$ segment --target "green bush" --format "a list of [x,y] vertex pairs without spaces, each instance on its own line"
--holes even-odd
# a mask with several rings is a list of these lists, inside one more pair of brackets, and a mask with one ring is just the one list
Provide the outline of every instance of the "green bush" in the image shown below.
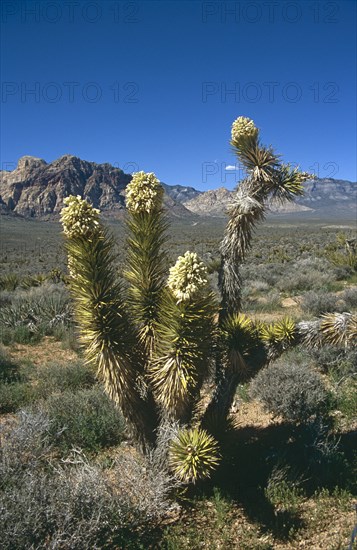
[[14,338],[13,329],[8,328],[4,327],[1,327],[0,332],[0,340],[2,345],[7,346],[11,345],[14,341]]
[[333,271],[334,275],[334,278],[338,281],[346,280],[350,278],[354,271],[351,266],[338,266],[340,267],[335,267]]
[[303,364],[286,363],[282,359],[261,370],[251,383],[251,396],[259,399],[267,410],[275,415],[280,416],[288,422],[305,423],[317,417],[322,417],[326,415],[332,406],[330,393],[326,388],[321,376],[310,367]]
[[355,287],[353,288],[349,288],[345,290],[342,296],[342,298],[345,304],[345,308],[348,310],[352,308],[356,308],[357,306],[357,288]]
[[95,452],[103,448],[119,444],[123,438],[124,424],[123,418],[120,412],[104,393],[100,386],[75,392],[69,391],[51,395],[44,404],[44,408],[48,415],[51,423],[50,430],[56,444],[63,452],[67,452],[73,447],[80,448],[91,452]]
[[275,264],[257,264],[259,265],[243,264],[242,267],[242,277],[245,283],[248,284],[255,280],[261,281],[265,283],[270,287],[274,287],[277,283],[285,271],[287,269],[280,264],[273,263]]
[[40,341],[44,335],[45,331],[43,326],[34,329],[34,327],[23,325],[19,325],[14,327],[7,327],[1,328],[0,333],[0,337],[2,345],[8,346],[14,343],[34,345]]
[[340,387],[337,393],[336,403],[336,407],[344,416],[348,421],[352,422],[356,420],[357,416],[357,384],[352,384],[350,380]]
[[35,399],[35,393],[32,387],[28,383],[20,382],[14,382],[12,383],[6,383],[0,384],[0,413],[12,413],[29,404]]
[[278,293],[273,291],[268,293],[265,293],[263,297],[259,299],[253,298],[243,292],[243,310],[248,311],[252,311],[266,313],[270,312],[275,311],[281,308],[281,298]]
[[310,353],[311,353],[314,363],[321,372],[328,374],[333,382],[338,383],[343,377],[349,377],[357,372],[357,350],[353,349],[343,348],[330,345],[325,345],[318,349],[312,349]]
[[338,302],[338,297],[331,293],[318,292],[312,291],[305,294],[302,300],[301,306],[302,310],[311,314],[312,315],[317,316],[321,314],[335,312],[343,311],[344,308]]
[[81,363],[75,363],[64,366],[57,364],[46,365],[37,369],[36,377],[38,381],[36,388],[38,395],[45,398],[52,394],[69,390],[73,392],[89,388],[95,384],[96,382],[95,376],[93,370]]
[[60,325],[53,328],[52,334],[56,340],[62,342],[62,348],[74,351],[77,353],[80,353],[80,345],[78,339],[78,335],[75,330],[74,326],[66,326]]
[[8,345],[14,342],[29,344],[37,342],[45,335],[52,335],[58,327],[64,327],[69,328],[72,324],[72,314],[69,306],[67,290],[63,286],[46,283],[39,287],[31,288],[27,290],[19,289],[6,295],[6,302],[1,309],[0,314],[0,323],[1,339],[4,344]]
[[6,350],[0,346],[0,383],[9,383],[17,381],[20,381],[22,377],[21,377],[19,365],[17,363],[13,362]]
[[303,492],[299,484],[290,481],[284,478],[284,470],[281,474],[277,469],[270,477],[265,491],[265,495],[269,501],[275,508],[275,513],[288,512],[297,512],[303,497]]
[[15,290],[18,286],[20,282],[19,277],[15,274],[8,274],[1,277],[0,278],[0,290],[7,290],[11,291]]

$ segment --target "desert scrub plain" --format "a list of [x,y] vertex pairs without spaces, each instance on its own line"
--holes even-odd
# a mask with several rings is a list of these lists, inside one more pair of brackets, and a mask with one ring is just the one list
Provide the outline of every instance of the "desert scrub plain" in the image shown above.
[[[316,351],[297,347],[273,362],[250,381],[239,385],[231,411],[231,428],[224,438],[224,462],[209,481],[185,489],[160,467],[160,455],[144,458],[136,452],[122,416],[105,394],[92,369],[85,365],[77,340],[68,288],[63,243],[58,223],[2,217],[2,222],[1,301],[0,417],[2,433],[0,519],[2,548],[154,548],[183,549],[200,548],[275,549],[310,548],[335,550],[348,548],[355,521],[357,403],[356,398],[356,351],[328,345]],[[289,316],[296,321],[311,319],[325,312],[357,311],[356,265],[343,242],[353,236],[353,223],[290,223],[275,216],[258,229],[243,269],[243,309],[250,317],[269,322]],[[174,220],[170,234],[170,262],[188,249],[197,251],[207,264],[213,286],[217,288],[218,250],[224,227],[224,219]],[[118,243],[118,275],[122,270],[124,230],[122,221],[109,221]],[[319,408],[328,426],[314,426],[310,416]],[[310,387],[302,402],[300,396],[307,379]]]
[[354,502],[356,486],[356,252],[351,228],[268,223],[256,235],[254,248],[250,246],[257,225],[264,220],[269,199],[292,200],[301,193],[308,174],[281,162],[271,147],[263,146],[253,120],[240,116],[233,122],[231,144],[248,175],[241,181],[228,212],[228,222],[201,219],[175,220],[168,234],[168,217],[163,208],[163,190],[154,173],[137,172],[126,187],[126,222],[111,221],[109,230],[97,210],[79,196],[67,197],[61,214],[62,238],[57,224],[4,218],[1,285],[1,391],[0,524],[2,548],[160,548],[173,549],[208,548],[266,549],[312,548],[347,549],[355,520]]

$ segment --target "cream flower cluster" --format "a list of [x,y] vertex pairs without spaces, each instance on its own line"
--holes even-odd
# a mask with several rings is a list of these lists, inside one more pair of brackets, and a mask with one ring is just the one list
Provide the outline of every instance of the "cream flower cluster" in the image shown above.
[[79,196],[70,196],[64,199],[65,206],[61,212],[61,220],[64,232],[69,237],[90,237],[97,229],[99,225],[99,210],[93,207],[85,200]]
[[178,301],[183,301],[188,300],[199,290],[208,284],[207,275],[207,268],[199,258],[197,254],[187,251],[184,255],[178,258],[175,265],[170,268],[170,273],[168,279],[168,286]]
[[255,126],[254,121],[246,117],[241,116],[234,121],[232,125],[232,129],[231,133],[233,141],[238,141],[243,138],[257,137],[258,133],[258,128]]
[[131,182],[127,185],[126,192],[126,204],[128,209],[133,213],[138,213],[145,212],[150,213],[157,208],[161,208],[163,193],[163,188],[154,173],[146,173],[142,171],[133,174]]

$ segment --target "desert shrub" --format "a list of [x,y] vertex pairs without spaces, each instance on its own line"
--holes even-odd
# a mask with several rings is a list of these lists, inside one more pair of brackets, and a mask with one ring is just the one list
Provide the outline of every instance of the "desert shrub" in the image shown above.
[[73,325],[68,326],[60,325],[56,325],[51,332],[52,335],[56,340],[61,342],[63,349],[68,349],[80,354],[81,350],[77,332]]
[[149,518],[143,512],[125,493],[117,491],[99,468],[80,461],[76,455],[77,467],[56,467],[56,474],[51,475],[43,471],[29,471],[21,476],[21,485],[11,486],[2,493],[0,503],[1,516],[2,548],[6,549],[21,548],[38,548],[42,547],[79,549],[111,547],[122,548],[136,548],[142,536],[140,532],[145,528],[150,533]]
[[339,303],[338,299],[335,295],[331,293],[327,293],[311,291],[306,293],[303,297],[301,304],[302,310],[316,316],[324,313],[328,313],[338,311],[343,311],[343,304]]
[[181,484],[170,474],[162,460],[162,456],[154,453],[145,458],[135,453],[128,453],[124,452],[115,459],[111,468],[111,475],[113,476],[115,487],[121,491],[143,516],[154,522],[170,510],[177,509],[178,507],[177,503],[171,502],[169,498]]
[[319,289],[329,284],[331,280],[329,275],[318,272],[311,270],[311,273],[302,273],[297,271],[293,271],[288,273],[278,281],[277,286],[280,290],[288,293],[295,292],[299,292],[308,290]]
[[19,277],[15,274],[8,274],[1,277],[0,278],[0,290],[7,290],[11,291],[15,290],[18,286],[20,282]]
[[163,467],[152,457],[139,457],[135,454],[125,452],[116,458],[108,471],[97,465],[91,464],[81,451],[74,451],[60,464],[53,461],[51,422],[49,416],[42,411],[36,413],[22,411],[13,422],[2,439],[0,462],[0,530],[2,534],[1,546],[5,549],[22,548],[69,548],[73,549],[94,548],[148,548],[145,539],[152,540],[152,531],[158,521],[171,511],[174,506],[169,496],[176,485]]
[[277,281],[276,285],[279,290],[287,293],[311,290],[318,290],[322,288],[328,288],[334,279],[333,271],[330,268],[328,262],[322,259],[310,257],[298,260],[290,265],[288,270],[285,270],[281,278]]
[[13,335],[13,330],[5,327],[2,327],[0,330],[0,341],[2,345],[7,346],[14,342]]
[[[81,390],[76,393],[69,391],[51,395],[43,406],[49,417],[51,425],[49,429],[61,451],[66,452],[73,447],[79,447],[87,451],[94,452],[102,448],[119,444],[123,438],[124,424],[123,418],[120,412],[104,393],[100,386],[96,386],[90,389]],[[60,437],[56,436],[61,431]]]
[[270,287],[275,286],[283,274],[285,269],[281,264],[271,263],[273,264],[260,264],[256,265],[252,264],[243,264],[242,269],[242,277],[245,282],[249,283],[254,280],[258,280],[264,282]]
[[305,423],[311,421],[314,417],[324,416],[329,410],[331,406],[331,398],[320,375],[307,365],[303,364],[297,365],[293,363],[287,363],[281,359],[260,371],[256,377],[252,381],[250,390],[252,397],[259,399],[267,410],[275,415],[280,416],[285,420],[290,422]]
[[0,413],[10,413],[15,412],[26,405],[27,405],[33,401],[35,397],[34,389],[28,383],[24,382],[15,382],[9,383],[0,383]]
[[20,325],[13,328],[13,342],[21,344],[31,344],[33,345],[39,342],[45,334],[45,326],[41,325],[35,328],[32,326],[24,326]]
[[93,370],[81,363],[75,363],[64,366],[57,364],[46,365],[37,369],[36,377],[38,381],[36,387],[37,394],[42,397],[45,398],[52,394],[69,390],[73,392],[80,390],[89,388],[95,384],[96,380]]
[[6,291],[0,291],[0,307],[11,304],[11,294],[13,293]]
[[26,405],[35,399],[36,393],[34,389],[29,382],[30,380],[30,367],[32,371],[32,365],[14,362],[5,349],[0,347],[0,413],[11,413]]
[[35,344],[39,342],[43,336],[44,332],[43,327],[36,328],[33,326],[20,325],[12,327],[5,327],[1,328],[0,333],[0,337],[2,345],[8,346],[14,343],[25,344]]
[[47,280],[47,276],[44,274],[37,274],[35,275],[29,275],[23,278],[21,282],[21,287],[25,289],[28,289],[32,287],[36,287],[40,286]]
[[29,410],[20,410],[15,417],[11,419],[8,423],[3,423],[0,429],[1,440],[0,453],[0,488],[3,489],[19,480],[23,472],[28,468],[33,470],[39,468],[49,457],[52,451],[49,435],[49,430],[50,422],[48,416],[43,410],[34,412]]
[[278,310],[281,306],[281,299],[280,295],[276,292],[272,291],[265,294],[259,299],[252,297],[249,292],[244,291],[242,294],[243,298],[243,310],[247,311],[264,312],[270,312]]
[[266,292],[269,288],[268,282],[259,280],[254,280],[249,285],[251,292]]
[[21,380],[21,377],[19,365],[12,360],[6,350],[2,347],[0,347],[0,384],[5,383],[9,383]]
[[324,373],[328,373],[334,382],[339,382],[340,378],[347,377],[357,372],[357,350],[353,349],[343,348],[330,345],[326,345],[318,349],[312,349],[311,353],[314,363],[317,367],[320,370]]
[[344,291],[342,295],[342,298],[345,304],[345,308],[348,310],[357,307],[357,287],[353,287],[355,288],[349,288]]
[[273,505],[275,510],[275,514],[281,514],[285,512],[296,513],[303,499],[303,492],[300,480],[292,480],[289,471],[285,468],[274,468],[268,479],[267,485],[264,492],[267,499]]
[[305,425],[300,434],[300,448],[297,456],[301,461],[300,467],[305,470],[305,475],[310,478],[308,484],[312,487],[352,487],[356,484],[353,462],[348,459],[338,436],[331,430],[331,426],[322,419],[316,419],[315,421]]
[[338,266],[333,269],[334,278],[338,281],[346,280],[346,279],[350,278],[354,271],[351,266]]
[[239,401],[246,403],[250,402],[251,398],[249,391],[249,386],[248,382],[243,384],[239,384],[236,391],[235,402],[237,402],[238,400],[237,406],[239,406]]
[[352,422],[356,420],[357,416],[357,385],[349,380],[349,381],[339,387],[337,392],[336,399],[336,408],[342,413],[344,417],[347,421]]
[[[39,287],[28,290],[18,290],[8,295],[8,302],[2,307],[0,315],[0,328],[6,332],[5,337],[6,342],[10,343],[14,341],[20,343],[29,343],[40,340],[44,334],[52,334],[55,328],[59,326],[64,326],[69,327],[72,323],[72,316],[69,304],[68,293],[62,285],[45,284]],[[9,327],[13,332],[8,331]],[[4,343],[4,335],[2,339]]]

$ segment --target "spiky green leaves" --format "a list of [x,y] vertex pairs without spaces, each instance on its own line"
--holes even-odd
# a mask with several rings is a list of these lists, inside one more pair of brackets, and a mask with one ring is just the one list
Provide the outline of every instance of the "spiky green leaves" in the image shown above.
[[154,173],[147,173],[140,171],[141,172],[134,173],[131,182],[127,185],[126,192],[126,204],[129,211],[133,213],[139,213],[146,212],[149,214],[162,207],[163,188]]
[[288,164],[284,164],[279,167],[279,170],[275,171],[273,176],[272,197],[284,202],[285,201],[292,201],[296,196],[300,196],[304,194],[304,188],[303,183],[308,179],[314,177],[305,172],[300,172],[297,167],[292,167]]
[[223,356],[223,360],[228,360],[228,365],[233,371],[242,374],[246,374],[249,370],[246,360],[255,347],[256,348],[259,342],[258,338],[258,334],[256,326],[250,318],[243,314],[238,313],[230,315],[223,321],[220,332],[221,336],[220,340]]
[[[158,191],[157,184],[158,180],[154,180],[149,173],[150,178],[135,175],[130,185],[129,193],[131,208],[128,213],[127,222],[128,235],[127,242],[127,267],[124,274],[129,283],[128,293],[133,316],[139,330],[140,338],[149,356],[155,344],[155,325],[158,321],[162,292],[164,288],[167,269],[166,253],[163,248],[166,238],[167,223],[161,207],[161,191]],[[144,204],[143,197],[149,193],[148,189],[156,196],[147,199],[154,202]],[[145,185],[149,186],[144,193],[141,188]]]
[[203,429],[195,428],[193,429],[184,429],[179,432],[177,436],[171,443],[169,451],[169,464],[176,477],[181,481],[185,483],[195,483],[196,481],[210,477],[211,473],[216,469],[220,461],[219,447],[217,441]]
[[[70,224],[72,219],[75,225],[78,221],[78,216],[72,218],[66,211],[65,218],[68,230],[66,231],[67,239],[66,245],[69,264],[71,268],[70,288],[74,301],[75,314],[81,341],[83,345],[86,361],[97,367],[98,376],[103,382],[107,393],[120,407],[137,441],[143,449],[154,443],[157,424],[156,411],[143,397],[138,388],[138,380],[144,369],[143,358],[138,342],[136,331],[130,319],[121,286],[117,283],[114,259],[114,243],[112,238],[99,222],[94,224],[94,230],[90,232],[90,239],[87,233],[83,234],[76,229],[72,232]],[[91,220],[90,207],[79,203]],[[77,199],[69,204],[78,204]]]
[[164,411],[171,416],[182,421],[188,420],[204,379],[208,375],[210,357],[212,349],[214,324],[213,320],[215,304],[213,295],[208,286],[207,269],[196,253],[186,252],[184,256],[179,257],[174,267],[171,268],[162,305],[162,313],[158,328],[159,342],[150,367],[150,373],[154,394]]
[[170,268],[170,272],[167,284],[173,294],[178,302],[189,300],[198,292],[207,286],[208,282],[208,274],[207,269],[196,253],[187,251],[184,255],[179,257],[175,265]]
[[288,317],[286,317],[281,320],[274,323],[268,324],[260,324],[259,329],[260,335],[263,341],[267,342],[268,344],[281,343],[286,343],[287,345],[293,342],[295,338],[296,334],[296,326],[294,320]]
[[293,319],[286,317],[279,321],[269,324],[260,323],[258,328],[260,337],[261,339],[267,347],[268,352],[268,356],[271,360],[276,357],[295,343],[296,337],[296,325]]
[[154,395],[166,414],[181,421],[188,421],[204,379],[208,376],[213,343],[215,304],[213,294],[209,291],[196,294],[193,299],[184,301],[177,301],[168,288],[163,296],[160,321],[157,325],[157,344],[149,368],[149,372]]
[[64,202],[67,206],[62,209],[61,214],[61,220],[65,235],[71,238],[77,237],[90,238],[98,230],[99,224],[99,210],[94,208],[85,200],[79,196],[70,196],[64,199]]

